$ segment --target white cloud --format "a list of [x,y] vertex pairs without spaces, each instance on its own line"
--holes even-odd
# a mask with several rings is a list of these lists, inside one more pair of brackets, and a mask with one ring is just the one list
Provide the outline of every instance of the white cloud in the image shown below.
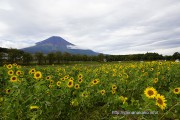
[[33,45],[38,42],[52,36],[60,36],[72,43],[78,46],[107,54],[107,53],[114,54],[125,54],[140,53],[157,50],[157,52],[161,52],[164,54],[172,53],[180,50],[175,44],[179,45],[180,42],[176,40],[180,38],[179,32],[180,20],[180,0],[160,0],[156,1],[148,0],[141,0],[137,1],[131,0],[93,0],[89,1],[81,0],[33,0],[29,1],[19,0],[0,0],[0,47],[14,47],[21,48]]
[[4,11],[12,10],[12,6],[5,0],[1,0],[0,3],[0,10],[6,10]]
[[6,34],[7,31],[8,33],[8,25],[5,24],[0,21],[0,34],[1,32],[0,37],[4,35],[2,34]]

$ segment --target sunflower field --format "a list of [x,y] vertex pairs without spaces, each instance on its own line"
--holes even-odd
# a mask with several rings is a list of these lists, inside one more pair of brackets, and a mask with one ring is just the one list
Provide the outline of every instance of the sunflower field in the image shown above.
[[179,115],[180,113],[180,63],[176,62],[161,62],[153,61],[151,62],[130,62],[112,63],[90,64],[59,65],[45,66],[22,66],[15,64],[7,64],[0,68],[0,120],[55,120],[97,120],[101,119],[108,120],[115,120],[120,119],[124,120],[128,119],[131,120],[142,119],[146,120],[153,119],[180,119]]

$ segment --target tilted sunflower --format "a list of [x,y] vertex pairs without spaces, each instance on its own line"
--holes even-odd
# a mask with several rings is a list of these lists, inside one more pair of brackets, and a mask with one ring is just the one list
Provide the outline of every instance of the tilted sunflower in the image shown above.
[[13,82],[17,82],[18,80],[17,76],[13,75],[12,77],[11,75],[10,81]]
[[155,68],[150,68],[150,71],[153,71],[154,69]]
[[144,95],[145,93],[146,97],[151,98],[155,98],[155,97],[157,93],[157,91],[152,87],[147,87],[144,91]]
[[22,67],[19,65],[17,65],[16,68],[19,69]]
[[69,80],[74,80],[74,78],[72,77],[70,77]]
[[74,106],[74,107],[79,105],[79,103],[77,99],[72,99],[71,101],[71,105]]
[[114,94],[116,93],[116,90],[114,89],[113,88],[111,92],[113,93],[111,94]]
[[180,87],[176,87],[178,88],[174,88],[173,91],[174,94],[180,94]]
[[69,77],[69,75],[67,75],[63,77],[65,78],[63,79],[68,79]]
[[54,87],[53,85],[49,84],[49,86],[48,86],[50,89]]
[[39,106],[32,105],[34,106],[30,106],[30,110],[35,110],[39,109]]
[[60,78],[61,81],[65,81],[65,78]]
[[32,68],[29,72],[29,74],[34,74],[36,72],[35,68]]
[[91,81],[92,85],[95,85],[99,83],[99,79],[96,79]]
[[129,99],[126,97],[120,96],[119,99],[124,103],[122,104],[127,103],[125,102]]
[[5,90],[6,94],[8,94],[12,91],[9,89],[7,89]]
[[7,65],[5,64],[2,66],[5,68],[7,68]]
[[50,84],[53,85],[54,81],[55,80],[50,80]]
[[87,98],[89,95],[90,94],[86,91],[85,91],[83,92],[82,92],[81,96]]
[[69,80],[67,86],[70,88],[74,87],[73,86],[73,82],[74,84],[73,80]]
[[17,66],[17,63],[13,63],[13,66]]
[[167,104],[165,103],[166,101],[164,96],[159,94],[157,94],[155,98],[156,98],[156,105],[159,106],[163,111],[165,109]]
[[62,73],[58,73],[58,76],[62,76]]
[[34,78],[37,79],[43,78],[42,77],[42,73],[40,71],[36,71],[34,74]]
[[23,75],[24,75],[24,72],[22,70],[20,74]]
[[158,82],[158,78],[155,78],[153,82],[156,83]]
[[112,89],[115,90],[117,89],[117,86],[116,85],[112,85]]

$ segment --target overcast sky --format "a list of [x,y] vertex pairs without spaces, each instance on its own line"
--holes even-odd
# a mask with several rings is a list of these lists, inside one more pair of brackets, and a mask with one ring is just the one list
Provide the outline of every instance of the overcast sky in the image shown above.
[[13,48],[18,48],[18,49],[35,45],[35,43],[44,40],[51,36],[60,36],[70,42],[80,47],[89,49],[107,54],[130,54],[152,52],[156,52],[165,55],[171,55],[175,52],[180,52],[180,0],[0,0],[0,47]]

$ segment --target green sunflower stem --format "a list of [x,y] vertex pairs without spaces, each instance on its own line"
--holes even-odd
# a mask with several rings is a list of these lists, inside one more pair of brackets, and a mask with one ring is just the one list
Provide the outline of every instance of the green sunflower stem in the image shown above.
[[165,113],[164,113],[160,119],[158,120],[160,120],[171,110],[176,106],[179,105],[179,102],[177,103],[173,106]]

